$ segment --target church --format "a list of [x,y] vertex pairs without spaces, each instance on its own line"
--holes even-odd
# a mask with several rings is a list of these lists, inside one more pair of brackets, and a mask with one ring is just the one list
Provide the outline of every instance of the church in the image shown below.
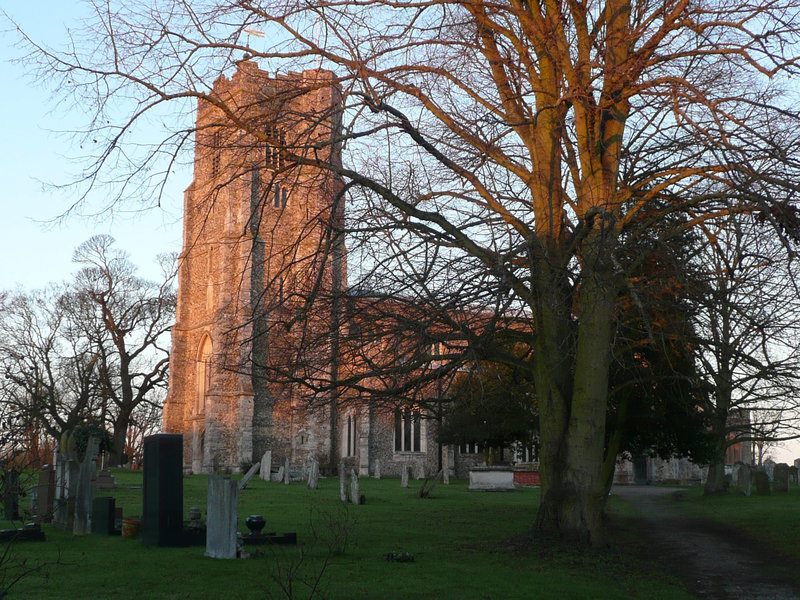
[[183,247],[179,262],[177,316],[172,335],[169,391],[164,407],[164,431],[184,435],[184,466],[187,473],[242,472],[270,449],[274,465],[288,459],[293,467],[308,465],[314,459],[331,472],[343,461],[363,476],[397,476],[405,466],[415,475],[433,475],[442,467],[459,476],[484,458],[477,445],[447,446],[437,442],[437,422],[412,402],[366,399],[343,394],[322,382],[343,377],[386,354],[399,355],[397,339],[388,353],[384,341],[359,343],[353,315],[370,311],[367,300],[347,293],[347,252],[341,231],[345,212],[343,184],[335,175],[314,165],[314,153],[325,152],[327,164],[341,164],[341,149],[335,139],[340,127],[341,94],[330,72],[317,69],[271,76],[251,60],[242,60],[232,77],[220,76],[207,99],[198,100],[195,140],[194,178],[184,195]]

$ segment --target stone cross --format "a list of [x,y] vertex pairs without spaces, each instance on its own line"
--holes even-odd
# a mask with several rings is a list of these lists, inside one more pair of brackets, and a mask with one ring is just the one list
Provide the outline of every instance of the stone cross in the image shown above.
[[260,468],[260,462],[256,462],[255,464],[251,466],[251,467],[240,481],[238,485],[240,490],[245,489],[251,479]]
[[773,473],[773,488],[775,493],[785,493],[789,491],[789,466],[785,463],[780,463],[775,466]]
[[266,481],[270,481],[271,475],[271,471],[272,455],[271,450],[266,450],[260,462],[259,479]]
[[238,486],[236,482],[228,478],[213,474],[208,476],[208,494],[206,534],[206,548],[205,555],[212,558],[231,559],[237,557]]

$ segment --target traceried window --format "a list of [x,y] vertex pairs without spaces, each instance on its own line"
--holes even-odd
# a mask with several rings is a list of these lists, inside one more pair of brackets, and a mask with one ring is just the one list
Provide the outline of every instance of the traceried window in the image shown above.
[[357,455],[358,445],[358,439],[357,420],[355,412],[351,412],[345,417],[343,424],[342,438],[343,450],[343,456],[349,457],[353,457]]
[[286,208],[288,199],[288,192],[287,188],[276,183],[273,188],[273,206],[276,208]]
[[196,374],[196,395],[195,410],[197,414],[201,414],[205,412],[206,408],[206,397],[211,385],[211,361],[213,349],[210,337],[206,335],[203,339],[200,346],[197,357]]
[[423,444],[424,438],[422,434],[423,422],[419,409],[408,407],[395,410],[394,436],[395,440],[394,447],[396,452],[424,452]]

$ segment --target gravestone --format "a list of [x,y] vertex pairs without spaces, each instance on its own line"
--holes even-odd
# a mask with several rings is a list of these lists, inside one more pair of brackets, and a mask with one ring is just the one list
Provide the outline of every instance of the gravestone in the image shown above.
[[760,496],[765,496],[770,495],[770,491],[769,478],[765,471],[756,471],[753,473],[753,477],[756,489],[756,494]]
[[408,465],[403,464],[401,467],[401,488],[408,488],[409,473],[409,469]]
[[102,469],[97,473],[96,486],[97,489],[115,489],[117,486],[116,482],[110,470],[106,469]]
[[143,504],[141,538],[143,544],[163,546],[178,546],[183,544],[183,436],[179,434],[156,434],[144,438],[143,475]]
[[450,454],[450,446],[442,446],[442,485],[449,485],[449,476]]
[[785,463],[779,463],[774,467],[773,478],[773,491],[776,493],[784,493],[788,492],[789,482],[789,466]]
[[290,463],[289,458],[286,458],[285,461],[284,465],[283,482],[286,486],[290,484]]
[[379,459],[375,459],[374,463],[373,476],[376,479],[381,479],[381,466],[380,461]]
[[38,475],[37,492],[37,508],[36,515],[42,522],[50,523],[53,517],[55,494],[56,490],[55,481],[55,470],[52,465],[46,464],[40,470]]
[[417,471],[416,478],[417,480],[421,480],[425,479],[425,468],[424,463],[420,462],[418,463],[417,464]]
[[351,503],[357,505],[361,503],[360,498],[361,500],[360,486],[358,476],[355,469],[351,469],[350,482],[350,499]]
[[73,526],[73,534],[82,535],[90,533],[91,527],[91,516],[92,502],[95,492],[93,482],[93,478],[96,468],[96,460],[99,450],[100,439],[91,435],[88,440],[84,456],[80,464],[75,496],[75,508]]
[[251,467],[240,481],[238,485],[239,485],[239,490],[245,489],[251,479],[260,468],[260,462],[256,462],[255,464],[251,466]]
[[208,493],[206,535],[206,547],[205,556],[223,559],[232,559],[237,557],[238,486],[236,482],[228,478],[213,474],[208,476]]
[[319,472],[319,463],[315,460],[313,460],[310,467],[309,472],[308,481],[307,485],[308,489],[316,490],[318,486]]
[[751,493],[751,472],[748,466],[740,463],[735,466],[736,483],[735,486],[736,492],[749,497]]
[[340,462],[339,467],[339,477],[340,499],[343,503],[348,501],[348,496],[346,478],[346,474],[344,462]]
[[4,519],[9,520],[16,520],[20,518],[19,511],[19,472],[14,468],[5,470],[3,474],[2,488],[4,509]]
[[259,478],[264,481],[270,481],[271,477],[272,459],[271,450],[267,450],[262,457],[260,464]]
[[798,483],[798,468],[794,466],[790,466],[788,470],[789,476],[789,481],[790,483],[794,483],[796,486]]
[[800,458],[796,459],[795,459],[793,463],[793,466],[799,470],[800,470]]
[[110,536],[116,534],[115,519],[116,514],[115,503],[115,499],[112,497],[95,497],[92,502],[91,529],[91,534]]
[[776,465],[775,461],[770,458],[765,460],[763,464],[763,468],[767,475],[770,482],[772,482],[774,474],[774,469]]
[[284,470],[285,470],[283,466],[280,466],[278,470],[274,480],[277,482],[282,482],[284,478]]

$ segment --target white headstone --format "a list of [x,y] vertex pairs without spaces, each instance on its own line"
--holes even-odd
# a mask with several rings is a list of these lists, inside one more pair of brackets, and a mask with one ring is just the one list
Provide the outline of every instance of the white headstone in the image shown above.
[[270,481],[271,473],[271,465],[272,461],[271,456],[271,450],[266,450],[260,462],[259,479],[266,481]]
[[316,490],[318,486],[319,470],[319,465],[317,461],[313,460],[309,470],[308,482],[307,485],[308,489]]
[[237,527],[238,487],[236,482],[228,478],[213,474],[208,476],[207,534],[205,557],[230,559],[237,557]]

